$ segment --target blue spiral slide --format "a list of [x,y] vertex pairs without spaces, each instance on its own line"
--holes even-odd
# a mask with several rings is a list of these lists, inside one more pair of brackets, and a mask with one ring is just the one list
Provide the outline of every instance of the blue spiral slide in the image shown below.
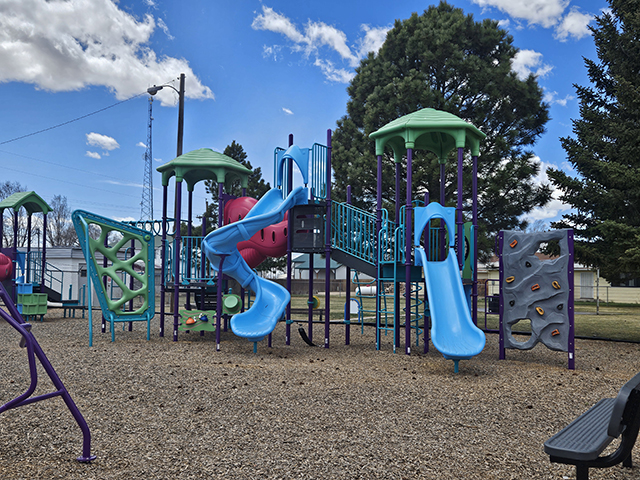
[[254,342],[259,341],[272,332],[284,313],[286,306],[290,301],[290,294],[285,288],[276,283],[260,277],[249,267],[240,254],[237,248],[239,242],[247,240],[263,228],[282,221],[286,211],[296,205],[306,204],[308,200],[308,189],[304,187],[297,187],[284,199],[282,189],[275,188],[270,190],[260,199],[243,219],[215,230],[205,237],[203,244],[203,251],[214,268],[218,271],[222,262],[222,272],[236,279],[243,287],[252,290],[256,296],[251,308],[232,317],[230,323],[233,333]]
[[453,233],[455,225],[454,219],[455,209],[443,207],[436,203],[432,203],[425,207],[416,207],[416,218],[414,234],[416,265],[422,265],[424,273],[432,322],[431,333],[431,340],[437,350],[442,353],[445,359],[453,360],[457,373],[459,360],[468,359],[480,353],[484,348],[486,340],[484,332],[473,323],[463,286],[455,252],[453,248],[455,235],[449,235],[450,243],[447,258],[443,261],[428,261],[426,253],[422,247],[418,246],[420,237],[432,218],[440,218],[444,220],[448,231]]

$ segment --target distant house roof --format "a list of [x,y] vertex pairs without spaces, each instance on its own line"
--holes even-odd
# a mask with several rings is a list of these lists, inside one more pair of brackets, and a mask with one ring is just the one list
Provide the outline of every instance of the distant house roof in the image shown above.
[[[303,254],[291,261],[294,263],[294,268],[301,270],[309,270],[309,254]],[[326,265],[326,259],[319,254],[314,254],[313,259],[313,268],[316,270],[324,270]],[[332,259],[331,260],[330,265],[330,269],[333,270],[340,268],[343,265],[339,263]]]

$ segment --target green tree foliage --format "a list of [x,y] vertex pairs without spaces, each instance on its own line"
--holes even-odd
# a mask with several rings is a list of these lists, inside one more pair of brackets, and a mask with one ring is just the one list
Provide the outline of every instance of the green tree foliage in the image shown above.
[[[437,6],[432,6],[421,15],[414,13],[409,19],[396,21],[380,51],[362,60],[348,89],[347,115],[338,121],[338,127],[333,136],[333,165],[335,172],[335,193],[340,200],[345,198],[347,185],[351,184],[354,204],[370,210],[375,203],[377,182],[374,146],[368,135],[396,118],[426,107],[447,111],[468,121],[488,135],[482,145],[479,160],[479,217],[481,250],[487,252],[494,243],[487,236],[501,229],[527,228],[523,215],[550,200],[550,186],[531,182],[540,169],[531,150],[549,118],[547,105],[542,102],[543,93],[534,76],[520,80],[510,67],[517,50],[512,44],[512,37],[494,21],[474,22],[472,15],[465,16],[462,10],[442,2]],[[413,165],[413,198],[422,198],[423,192],[429,192],[431,201],[439,201],[439,165],[432,153],[416,151]],[[386,207],[394,211],[395,187],[395,167],[390,154],[384,157],[382,192]],[[456,197],[456,163],[453,155],[447,164],[446,205],[454,205]],[[465,158],[464,200],[466,215],[470,218],[471,180],[470,158]],[[406,158],[401,165],[402,180],[406,173]],[[406,196],[403,184],[400,193],[403,203]]]
[[[234,140],[225,149],[223,154],[237,161],[251,171],[248,179],[248,183],[246,191],[246,196],[260,199],[271,187],[262,177],[261,167],[254,168],[247,159],[247,155],[242,146]],[[205,182],[206,191],[213,197],[211,203],[207,203],[206,211],[208,231],[212,230],[217,226],[218,218],[218,184],[210,179]],[[242,189],[239,182],[234,182],[229,191],[224,192],[237,197],[242,196]]]
[[610,10],[597,17],[595,27],[591,27],[599,61],[584,59],[591,86],[576,86],[580,107],[580,119],[573,121],[573,137],[562,138],[561,142],[576,173],[571,175],[557,169],[548,169],[550,180],[562,193],[560,199],[572,206],[574,210],[552,226],[559,228],[573,228],[576,236],[576,257],[579,262],[591,266],[598,266],[602,275],[614,285],[626,279],[640,277],[640,193],[640,89],[640,43],[638,39],[640,32],[640,1],[609,0]]

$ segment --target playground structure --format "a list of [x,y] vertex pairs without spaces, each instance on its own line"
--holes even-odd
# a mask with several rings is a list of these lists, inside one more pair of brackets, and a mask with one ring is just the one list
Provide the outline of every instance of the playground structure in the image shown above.
[[[282,252],[282,240],[270,226],[277,223],[285,226],[288,283],[292,278],[291,255],[295,252],[308,254],[311,269],[314,254],[324,253],[328,265],[332,257],[356,272],[364,272],[376,279],[376,346],[381,349],[382,335],[392,332],[394,352],[400,345],[400,330],[405,327],[405,353],[410,354],[412,330],[416,332],[416,345],[424,332],[424,349],[428,350],[428,322],[441,340],[452,335],[465,351],[447,349],[436,341],[435,346],[456,363],[479,353],[484,346],[484,335],[476,328],[477,280],[475,251],[477,220],[477,160],[480,140],[485,137],[478,129],[451,114],[430,109],[424,109],[396,120],[370,135],[375,139],[378,164],[378,183],[381,184],[381,162],[387,146],[392,149],[396,165],[396,210],[393,222],[382,206],[382,194],[378,193],[376,212],[372,214],[353,207],[350,202],[336,203],[331,200],[331,131],[327,132],[327,145],[316,144],[309,148],[297,147],[290,135],[288,148],[277,148],[274,153],[274,187],[246,212],[246,201],[227,194],[233,182],[238,182],[245,193],[249,171],[237,162],[208,148],[189,152],[157,168],[162,173],[163,199],[160,297],[160,336],[164,335],[166,293],[173,295],[173,339],[178,340],[178,331],[187,329],[181,310],[181,294],[186,294],[185,309],[215,312],[216,349],[220,349],[220,333],[231,316],[231,328],[237,334],[255,342],[269,335],[283,315],[287,323],[286,344],[290,342],[291,309],[289,299],[290,283],[284,288],[258,277],[252,269],[256,261],[251,243],[270,243]],[[440,162],[441,210],[427,209],[411,196],[412,158],[414,148],[437,153]],[[192,197],[194,186],[202,180],[212,180],[218,184],[218,228],[205,237],[192,235],[193,216]],[[85,212],[74,216],[77,231],[90,247],[83,247],[95,284],[107,285],[94,280],[105,273],[91,256],[120,248],[129,240],[108,246],[108,235],[96,242],[90,242],[87,228],[80,228],[76,218],[91,215]],[[462,171],[465,148],[471,150],[473,173],[472,221],[465,226],[463,219]],[[456,149],[458,162],[458,195],[456,208],[444,208],[445,169],[449,153]],[[224,311],[229,277],[235,278],[241,286],[239,312],[232,316]],[[403,207],[399,197],[400,165],[407,154],[407,200]],[[330,278],[326,278],[324,347],[329,347],[330,304]],[[100,302],[106,318],[115,318],[123,311],[121,298],[117,303]],[[187,182],[188,206],[185,235],[181,231],[182,183]],[[174,219],[168,218],[168,184],[175,176]],[[349,344],[351,299],[349,287],[345,312],[345,342]],[[313,340],[313,293],[310,278],[308,338]],[[255,294],[253,305],[245,304],[245,288]],[[413,231],[413,211],[421,220],[420,227]],[[450,289],[443,289],[439,283],[444,278],[449,279]],[[245,206],[245,212],[237,213],[233,201]],[[426,280],[427,295],[421,294],[423,274]],[[295,176],[302,176],[302,184],[294,188]],[[96,225],[103,229],[108,222],[102,218]],[[447,314],[452,308],[456,313],[454,320]],[[462,271],[469,285],[462,286]],[[138,292],[130,289],[122,299]],[[109,224],[109,229],[118,229],[115,222]],[[119,285],[124,292],[126,282],[122,280]],[[446,263],[446,269],[437,268],[439,263]],[[208,230],[203,220],[202,233]],[[453,326],[459,317],[465,320]],[[424,236],[424,249],[419,247]],[[119,321],[128,321],[125,314]]]

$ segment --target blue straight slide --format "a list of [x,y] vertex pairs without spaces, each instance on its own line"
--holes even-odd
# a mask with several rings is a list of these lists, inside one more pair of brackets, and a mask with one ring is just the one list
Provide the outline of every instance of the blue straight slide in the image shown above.
[[[453,247],[454,235],[452,234],[447,258],[443,261],[428,261],[425,250],[417,245],[415,249],[416,265],[423,267],[429,302],[429,308],[432,320],[431,333],[431,340],[437,350],[443,354],[444,358],[453,360],[457,373],[459,360],[469,359],[482,351],[486,342],[485,334],[473,323],[464,290],[456,255]],[[441,218],[446,221],[448,232],[454,232],[453,214],[455,209],[442,207],[435,202],[426,207],[416,208],[416,221],[414,239],[416,245],[424,229],[432,218]]]
[[282,221],[286,212],[295,205],[306,204],[308,200],[308,188],[298,187],[283,199],[283,190],[275,188],[270,190],[260,199],[243,219],[215,230],[204,239],[203,251],[214,268],[218,270],[222,260],[222,272],[234,278],[245,288],[251,289],[256,296],[251,308],[232,317],[230,323],[232,330],[236,335],[254,342],[259,341],[272,332],[278,322],[284,314],[286,306],[290,301],[290,294],[285,288],[274,282],[261,278],[249,267],[240,254],[237,248],[239,242],[247,240],[263,228]]

